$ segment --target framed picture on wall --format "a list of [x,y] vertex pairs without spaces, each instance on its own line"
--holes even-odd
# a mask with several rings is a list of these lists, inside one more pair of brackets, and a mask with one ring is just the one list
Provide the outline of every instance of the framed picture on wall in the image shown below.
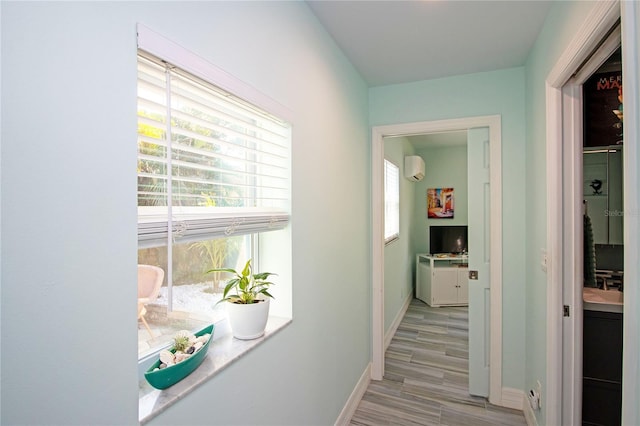
[[584,91],[584,146],[588,147],[618,145],[623,144],[623,117],[622,112],[623,108],[622,87],[622,71],[615,71],[595,74],[586,81],[583,87]]
[[427,218],[432,219],[449,219],[454,217],[454,188],[427,188]]

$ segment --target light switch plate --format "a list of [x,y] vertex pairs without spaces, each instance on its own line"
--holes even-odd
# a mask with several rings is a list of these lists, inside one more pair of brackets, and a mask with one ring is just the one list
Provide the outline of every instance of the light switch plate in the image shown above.
[[545,272],[547,272],[548,258],[546,249],[542,248],[540,252],[541,256],[540,261],[541,269]]

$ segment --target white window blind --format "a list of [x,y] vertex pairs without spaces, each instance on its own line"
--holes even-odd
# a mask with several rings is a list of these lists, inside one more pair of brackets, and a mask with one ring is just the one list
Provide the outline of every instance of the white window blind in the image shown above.
[[385,218],[384,222],[385,228],[385,244],[395,239],[399,238],[399,206],[400,208],[399,186],[400,182],[399,177],[399,167],[385,159],[384,162],[384,188],[385,210]]
[[176,243],[281,229],[289,223],[290,139],[292,130],[287,123],[180,69],[141,51],[138,57],[138,236],[140,248],[167,244],[170,238]]

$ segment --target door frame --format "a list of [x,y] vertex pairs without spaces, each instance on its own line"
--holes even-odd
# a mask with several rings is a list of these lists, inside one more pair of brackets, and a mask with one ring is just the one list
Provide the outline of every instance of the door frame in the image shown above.
[[[640,198],[631,188],[636,188],[639,182],[638,167],[638,121],[639,105],[637,76],[640,69],[638,62],[639,46],[637,25],[640,19],[640,9],[636,2],[607,1],[596,3],[581,28],[555,64],[546,80],[547,223],[547,250],[550,261],[547,265],[547,325],[546,390],[545,401],[562,401],[558,404],[546,404],[546,423],[551,424],[575,424],[581,416],[581,389],[578,390],[581,361],[576,345],[581,345],[581,336],[576,336],[581,323],[576,314],[563,318],[563,304],[569,304],[574,312],[581,303],[581,296],[573,284],[582,271],[576,271],[575,255],[577,249],[574,238],[570,244],[563,244],[563,239],[576,233],[576,216],[578,207],[575,202],[563,203],[563,199],[579,200],[582,187],[574,181],[578,151],[575,145],[578,130],[571,125],[576,114],[575,105],[564,103],[568,108],[563,111],[563,88],[568,99],[575,88],[567,84],[575,73],[597,48],[620,17],[622,22],[622,41],[623,75],[629,76],[623,83],[625,111],[624,142],[624,210],[631,213],[624,216],[625,279],[636,284],[639,276],[639,262]],[[623,410],[622,416],[624,424],[639,424],[640,413],[636,400],[640,387],[638,376],[640,364],[640,353],[638,349],[638,314],[640,289],[635,286],[627,286],[624,295]],[[568,231],[562,229],[567,223],[571,224]],[[563,210],[558,215],[558,205]]]
[[[629,213],[624,216],[623,240],[625,248],[624,254],[625,278],[629,282],[640,283],[640,196],[636,190],[640,185],[640,140],[640,69],[640,3],[624,1],[621,5],[623,80],[623,94],[626,119],[624,129],[624,156],[623,161],[624,211]],[[640,406],[637,402],[637,398],[640,393],[640,350],[639,346],[640,300],[640,290],[636,284],[625,289],[624,295],[623,344],[623,375],[622,424],[640,424]],[[625,81],[624,75],[633,76]]]
[[501,115],[493,115],[433,121],[429,121],[377,126],[372,127],[372,154],[371,158],[372,192],[371,212],[372,228],[372,255],[371,269],[372,291],[372,356],[371,379],[380,381],[384,374],[385,333],[384,326],[384,182],[383,170],[384,150],[384,137],[392,137],[465,130],[480,127],[488,127],[490,139],[490,196],[491,200],[490,269],[491,278],[490,291],[490,327],[489,358],[490,366],[489,389],[489,401],[496,405],[503,405],[502,388],[502,177],[501,148]]
[[583,147],[583,86],[586,81],[610,56],[621,45],[621,35],[619,26],[606,39],[580,69],[562,88],[563,116],[563,203],[564,227],[563,305],[568,305],[573,314],[563,321],[563,400],[572,402],[562,405],[562,420],[568,424],[582,424],[581,412],[582,404],[583,332],[583,317],[577,313],[583,312],[582,284],[584,278],[583,261]]

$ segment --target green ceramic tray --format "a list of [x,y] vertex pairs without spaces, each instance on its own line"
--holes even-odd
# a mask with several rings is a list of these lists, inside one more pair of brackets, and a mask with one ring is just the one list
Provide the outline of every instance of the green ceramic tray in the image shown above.
[[214,326],[213,324],[206,327],[195,334],[198,337],[204,334],[210,334],[211,336],[201,349],[194,355],[188,359],[166,368],[155,371],[152,370],[158,368],[161,362],[159,359],[145,372],[145,377],[151,386],[157,389],[165,389],[173,385],[186,377],[196,369],[203,361],[213,337]]

